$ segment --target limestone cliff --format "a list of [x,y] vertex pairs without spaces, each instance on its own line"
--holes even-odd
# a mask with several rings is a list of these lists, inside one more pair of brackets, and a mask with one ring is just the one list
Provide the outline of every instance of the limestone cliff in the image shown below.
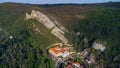
[[51,30],[51,34],[52,34],[61,40],[65,45],[70,45],[68,43],[68,39],[63,35],[67,32],[69,31],[66,29],[64,28],[66,27],[64,27],[55,20],[55,22],[51,21],[49,17],[43,13],[39,11],[33,10],[32,11],[30,15],[27,13],[26,14],[26,19],[35,19],[40,23],[46,27],[47,29]]

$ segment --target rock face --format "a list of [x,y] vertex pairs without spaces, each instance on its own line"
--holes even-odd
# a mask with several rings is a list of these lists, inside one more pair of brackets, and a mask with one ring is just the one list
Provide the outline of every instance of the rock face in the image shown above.
[[30,16],[27,12],[26,15],[26,19],[35,19],[43,25],[48,29],[51,30],[51,34],[52,34],[61,40],[65,45],[70,45],[68,43],[68,39],[64,36],[65,32],[68,32],[68,30],[67,30],[55,20],[55,22],[51,21],[46,15],[39,11],[33,10],[32,11]]
[[105,51],[103,50],[105,50],[105,46],[101,43],[94,42],[92,47],[97,50]]
[[38,11],[33,10],[31,14],[31,17],[34,18],[42,24],[48,29],[51,29],[55,27],[55,24],[44,14]]
[[68,42],[67,38],[64,36],[64,32],[58,28],[56,27],[50,32],[55,36],[57,37],[65,44],[69,43]]
[[60,29],[66,32],[68,32],[68,30],[66,29],[55,20],[55,24],[58,26],[59,26]]

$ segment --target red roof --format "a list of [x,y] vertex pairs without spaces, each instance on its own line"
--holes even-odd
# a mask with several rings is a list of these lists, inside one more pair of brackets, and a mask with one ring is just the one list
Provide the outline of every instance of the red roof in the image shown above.
[[80,65],[80,63],[76,62],[73,64]]
[[54,52],[56,54],[67,51],[63,48],[56,47],[54,48],[50,48],[50,50]]

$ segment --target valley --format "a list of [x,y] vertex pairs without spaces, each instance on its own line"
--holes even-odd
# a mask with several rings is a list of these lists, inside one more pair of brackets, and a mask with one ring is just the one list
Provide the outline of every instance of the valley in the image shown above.
[[72,66],[77,66],[81,68],[118,68],[120,67],[119,62],[120,64],[120,56],[119,54],[120,50],[119,46],[120,42],[119,43],[120,37],[120,6],[119,2],[107,2],[109,3],[91,4],[61,4],[45,5],[33,4],[11,3],[0,3],[0,67],[3,68],[56,68],[69,68]]

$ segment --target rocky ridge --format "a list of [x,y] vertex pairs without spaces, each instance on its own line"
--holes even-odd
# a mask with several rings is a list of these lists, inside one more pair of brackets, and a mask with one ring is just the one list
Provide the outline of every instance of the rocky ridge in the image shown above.
[[41,12],[36,10],[32,10],[31,14],[26,13],[26,17],[24,17],[28,20],[31,19],[35,19],[36,20],[43,25],[48,29],[51,30],[51,34],[52,34],[61,40],[64,44],[65,45],[70,46],[72,45],[68,44],[69,41],[68,40],[65,36],[65,32],[66,33],[70,32],[66,29],[64,28],[66,27],[64,27],[55,20],[54,22],[50,20],[48,16]]

